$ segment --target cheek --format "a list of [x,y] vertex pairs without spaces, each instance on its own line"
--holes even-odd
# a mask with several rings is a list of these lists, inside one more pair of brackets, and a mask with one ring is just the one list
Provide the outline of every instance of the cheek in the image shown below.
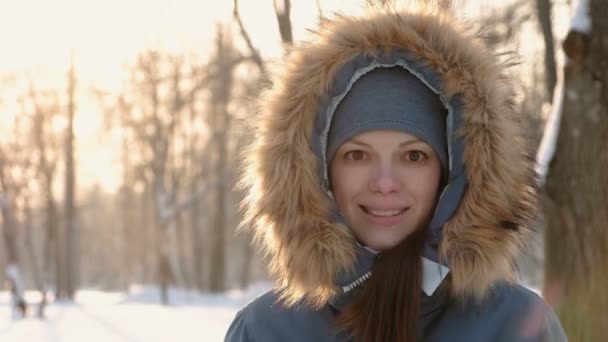
[[336,202],[339,207],[342,211],[350,196],[350,192],[351,188],[349,185],[349,178],[342,175],[340,175],[332,178],[332,191]]
[[416,182],[412,182],[411,185],[416,194],[417,197],[421,203],[423,203],[427,210],[431,210],[434,206],[436,201],[439,186],[440,176],[432,172],[428,172],[412,179],[418,180]]
[[332,191],[337,204],[341,210],[345,210],[347,206],[358,193],[360,193],[364,184],[361,174],[355,170],[340,168],[335,168],[330,174]]

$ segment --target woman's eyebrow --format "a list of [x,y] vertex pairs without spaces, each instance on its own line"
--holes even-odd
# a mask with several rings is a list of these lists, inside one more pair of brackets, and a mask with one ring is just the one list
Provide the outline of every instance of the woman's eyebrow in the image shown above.
[[412,138],[412,139],[405,141],[399,144],[400,147],[406,146],[412,144],[420,142],[422,142],[424,141],[418,138]]
[[[424,141],[416,137],[414,137],[399,144],[399,147],[401,147],[412,144],[421,142],[425,142]],[[356,139],[352,139],[346,142],[347,143],[363,146],[366,147],[371,147],[371,145],[362,141]]]
[[370,147],[372,146],[362,141],[356,139],[352,139],[349,141],[347,141],[347,143],[351,143],[353,144],[362,146],[366,147]]

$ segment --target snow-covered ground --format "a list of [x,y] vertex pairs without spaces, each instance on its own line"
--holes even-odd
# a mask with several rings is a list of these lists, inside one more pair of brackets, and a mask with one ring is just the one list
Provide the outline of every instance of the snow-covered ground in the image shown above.
[[[228,327],[239,308],[269,288],[268,283],[260,283],[252,286],[245,291],[231,291],[221,295],[199,294],[195,292],[172,290],[170,294],[171,305],[167,307],[160,305],[158,290],[152,287],[132,287],[129,294],[114,293],[91,290],[79,291],[74,303],[52,303],[47,307],[45,320],[40,320],[35,317],[35,307],[31,307],[27,317],[23,319],[15,319],[11,318],[9,292],[0,292],[0,341],[5,342],[122,342],[191,341],[204,342],[222,341]],[[39,296],[34,292],[27,292],[26,297],[29,303],[37,304]]]

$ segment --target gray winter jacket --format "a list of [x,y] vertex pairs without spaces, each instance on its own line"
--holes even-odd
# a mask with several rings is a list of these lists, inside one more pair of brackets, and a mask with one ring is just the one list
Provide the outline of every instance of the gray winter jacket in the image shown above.
[[[418,327],[418,340],[428,342],[458,341],[469,342],[491,341],[496,342],[536,342],[547,341],[562,342],[567,340],[559,322],[551,310],[538,295],[522,286],[506,282],[499,282],[481,303],[477,303],[473,300],[462,302],[449,297],[445,286],[441,286],[429,297],[422,291],[421,310]],[[287,308],[280,303],[275,292],[268,291],[240,310],[232,323],[225,338],[225,342],[255,342],[260,341],[271,342],[286,341],[293,342],[316,341],[349,341],[347,333],[338,331],[333,323],[337,314],[347,305],[354,295],[342,294],[333,299],[322,309],[316,310],[297,305],[292,308]],[[353,281],[366,272],[373,256],[361,249],[356,275],[347,280]]]
[[[536,196],[532,164],[525,152],[520,116],[514,111],[514,95],[503,65],[478,37],[445,11],[420,9],[403,11],[377,9],[360,17],[342,16],[322,22],[315,38],[292,49],[273,78],[273,85],[260,99],[260,113],[255,119],[255,140],[246,155],[242,183],[248,191],[245,201],[245,226],[250,227],[270,260],[269,269],[276,278],[277,290],[261,296],[239,312],[226,337],[226,341],[340,341],[345,337],[332,331],[334,315],[358,292],[349,290],[363,281],[374,262],[358,244],[336,208],[329,189],[326,154],[327,135],[334,111],[358,77],[376,68],[400,66],[411,72],[439,96],[447,110],[446,118],[449,173],[429,227],[423,257],[449,269],[449,279],[422,297],[423,306],[419,324],[419,337],[424,341],[564,341],[565,337],[557,318],[538,296],[514,283],[513,258],[529,238],[531,221],[536,212]],[[354,268],[354,278],[342,276]]]

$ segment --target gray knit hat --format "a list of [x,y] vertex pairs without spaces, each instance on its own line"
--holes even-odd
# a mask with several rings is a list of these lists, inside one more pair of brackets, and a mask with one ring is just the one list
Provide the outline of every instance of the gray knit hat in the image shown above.
[[445,125],[447,110],[440,100],[439,96],[431,90],[415,76],[401,66],[387,68],[381,67],[368,72],[357,80],[336,108],[331,124],[328,136],[327,153],[328,164],[338,149],[343,143],[357,135],[372,130],[393,130],[406,132],[415,135],[430,145],[440,160],[445,176],[448,164],[447,155],[446,125]]

